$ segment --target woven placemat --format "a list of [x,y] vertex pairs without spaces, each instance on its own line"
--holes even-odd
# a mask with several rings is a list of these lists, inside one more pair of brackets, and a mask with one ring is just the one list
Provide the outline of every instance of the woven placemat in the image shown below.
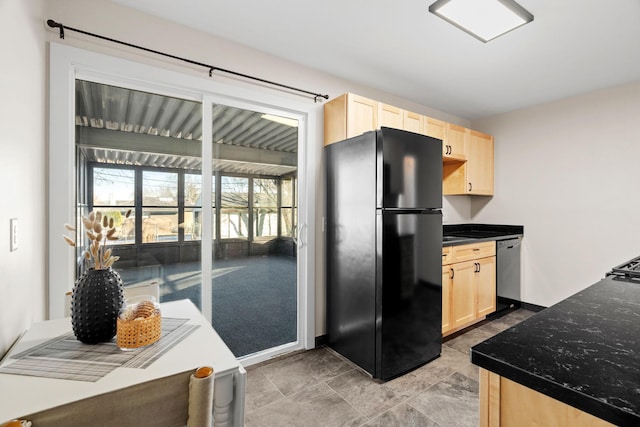
[[136,368],[146,368],[194,331],[199,325],[186,324],[188,319],[168,318],[162,318],[162,336],[158,342],[146,347],[125,351],[120,350],[115,343],[115,339],[109,342],[92,345],[84,344],[77,340],[71,331],[10,357],[17,360],[1,368],[0,373],[33,376],[91,382],[97,381],[119,367]]

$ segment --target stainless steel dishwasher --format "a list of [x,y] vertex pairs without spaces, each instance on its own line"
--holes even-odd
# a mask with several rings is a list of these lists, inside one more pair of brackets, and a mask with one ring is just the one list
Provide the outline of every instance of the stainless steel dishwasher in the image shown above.
[[519,307],[521,303],[521,290],[520,285],[521,263],[520,255],[521,243],[521,237],[497,241],[496,268],[497,304],[496,313],[511,307]]

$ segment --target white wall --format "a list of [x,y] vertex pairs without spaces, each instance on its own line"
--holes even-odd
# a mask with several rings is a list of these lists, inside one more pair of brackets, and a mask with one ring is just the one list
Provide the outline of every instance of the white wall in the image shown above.
[[524,301],[547,307],[596,282],[612,267],[640,254],[640,161],[640,81],[502,115],[473,123],[472,127],[495,136],[495,196],[491,199],[474,198],[471,203],[472,222],[520,224],[525,226],[522,287]]
[[[45,151],[46,59],[41,0],[1,0],[0,6],[0,50],[3,58],[0,76],[0,140],[1,160],[0,175],[2,207],[0,214],[0,356],[4,353],[14,341],[31,323],[45,318],[45,264],[47,199],[45,192],[46,162]],[[10,253],[9,236],[10,217],[19,219],[19,249]]]
[[443,206],[442,210],[443,214],[443,224],[459,224],[471,222],[471,196],[443,196]]

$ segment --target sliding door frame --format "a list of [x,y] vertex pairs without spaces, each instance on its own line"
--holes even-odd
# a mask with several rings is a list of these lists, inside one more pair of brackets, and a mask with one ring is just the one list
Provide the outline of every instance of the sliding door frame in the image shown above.
[[[203,159],[212,159],[212,104],[217,103],[295,118],[298,122],[298,203],[299,236],[298,241],[298,341],[243,358],[243,362],[247,365],[259,362],[285,352],[315,346],[315,295],[314,284],[315,237],[313,232],[315,221],[316,186],[313,177],[317,175],[316,151],[307,149],[317,133],[317,105],[293,100],[258,86],[249,88],[222,83],[153,66],[51,42],[50,47],[49,151],[48,226],[48,319],[64,317],[64,294],[73,288],[75,252],[69,248],[60,236],[65,223],[74,223],[76,213],[75,172],[75,80],[81,79],[201,102],[203,118],[202,165],[202,188],[203,224],[212,224],[212,211],[203,207],[211,205],[211,179],[203,178],[212,176],[212,163]],[[203,296],[211,294],[212,227],[203,227],[201,260],[202,266],[202,312],[210,322],[212,317],[212,300]]]

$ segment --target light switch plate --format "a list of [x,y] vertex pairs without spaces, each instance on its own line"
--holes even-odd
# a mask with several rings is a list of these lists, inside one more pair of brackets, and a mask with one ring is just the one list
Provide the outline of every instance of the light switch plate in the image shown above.
[[11,218],[10,221],[10,251],[12,252],[17,250],[18,248],[18,219],[16,218]]

